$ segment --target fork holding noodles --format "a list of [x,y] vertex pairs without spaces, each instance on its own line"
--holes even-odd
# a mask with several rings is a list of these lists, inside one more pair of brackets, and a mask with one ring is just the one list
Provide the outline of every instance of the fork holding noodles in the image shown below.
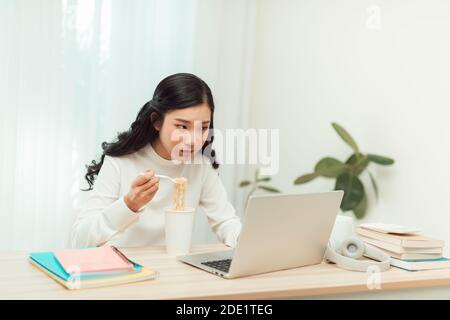
[[[173,194],[173,209],[179,211],[184,211],[185,209],[185,195],[187,184],[187,179],[183,177],[172,178],[166,175],[154,174],[154,177],[160,178],[167,179],[173,182],[174,183]],[[144,172],[143,172],[138,175],[140,176],[144,176],[148,173]],[[147,205],[147,204],[140,208],[140,210],[143,210]]]

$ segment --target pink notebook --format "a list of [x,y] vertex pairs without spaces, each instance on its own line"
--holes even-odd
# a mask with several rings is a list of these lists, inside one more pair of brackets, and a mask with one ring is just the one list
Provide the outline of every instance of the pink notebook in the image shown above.
[[83,249],[61,250],[54,253],[55,256],[66,272],[71,274],[76,273],[86,273],[105,272],[120,271],[133,270],[133,264],[128,261],[123,257],[111,246],[107,245],[99,247]]

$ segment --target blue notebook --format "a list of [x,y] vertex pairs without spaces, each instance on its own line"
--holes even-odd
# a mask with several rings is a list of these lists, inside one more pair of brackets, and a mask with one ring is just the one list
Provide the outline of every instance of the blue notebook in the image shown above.
[[444,257],[440,258],[432,259],[419,259],[403,260],[391,257],[391,265],[408,271],[430,270],[450,268],[450,260]]
[[[71,275],[65,271],[52,252],[39,252],[37,253],[31,253],[30,258],[35,262],[55,275],[61,279],[67,281],[71,279]],[[108,277],[121,276],[141,272],[142,266],[138,264],[133,264],[134,272],[118,273],[100,273],[84,275],[80,275],[80,279],[93,279],[97,278]]]

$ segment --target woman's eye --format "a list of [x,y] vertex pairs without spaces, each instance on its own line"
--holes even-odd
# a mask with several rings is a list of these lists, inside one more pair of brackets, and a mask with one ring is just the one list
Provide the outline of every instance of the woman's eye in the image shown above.
[[204,131],[210,128],[208,127],[203,127],[202,130]]
[[184,125],[177,125],[176,127],[180,129],[186,129],[188,128]]

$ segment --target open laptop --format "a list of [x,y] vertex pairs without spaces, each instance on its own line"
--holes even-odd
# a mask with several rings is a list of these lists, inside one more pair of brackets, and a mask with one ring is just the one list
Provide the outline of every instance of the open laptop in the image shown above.
[[231,249],[217,252],[198,254],[191,254],[177,257],[178,260],[228,279],[321,263],[325,252],[344,193],[342,190],[328,192],[307,194],[277,194],[258,196],[251,196],[248,201],[240,235],[235,250]]

